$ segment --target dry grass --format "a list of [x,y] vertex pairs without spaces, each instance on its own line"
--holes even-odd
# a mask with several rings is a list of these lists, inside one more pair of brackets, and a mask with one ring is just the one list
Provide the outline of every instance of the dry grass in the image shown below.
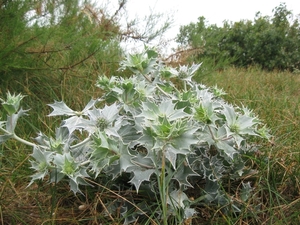
[[[261,171],[259,182],[257,189],[257,196],[261,201],[261,206],[266,215],[260,215],[261,219],[260,224],[298,224],[300,221],[300,214],[298,210],[300,205],[300,182],[299,184],[300,171],[300,74],[294,74],[280,71],[268,72],[262,71],[256,68],[242,69],[230,68],[224,71],[217,72],[209,76],[198,77],[198,81],[210,86],[216,85],[227,93],[226,99],[230,102],[240,105],[242,104],[252,109],[268,126],[274,136],[272,143],[261,143],[260,155],[255,160],[259,170]],[[248,224],[242,221],[238,224]]]

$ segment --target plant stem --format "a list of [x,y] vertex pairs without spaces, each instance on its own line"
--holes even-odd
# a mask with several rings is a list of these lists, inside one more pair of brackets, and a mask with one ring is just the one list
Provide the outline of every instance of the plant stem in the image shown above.
[[172,96],[167,93],[156,84],[157,89],[161,92],[166,96],[172,99]]
[[162,165],[160,178],[160,182],[159,186],[161,199],[162,203],[161,202],[162,206],[163,218],[163,223],[164,225],[168,225],[167,220],[167,209],[168,211],[167,203],[168,195],[169,195],[167,186],[169,186],[166,183],[166,169],[165,152],[165,144],[162,149]]
[[[37,145],[34,143],[28,141],[19,137],[19,136],[14,133],[11,133],[6,130],[2,128],[0,128],[0,130],[9,135],[11,135],[11,139],[12,138],[24,144],[32,147],[36,147]],[[42,148],[47,148],[46,146],[38,145]]]
[[[26,145],[34,147],[37,146],[37,145],[33,143],[23,139],[18,136],[13,132],[13,133],[10,132],[5,129],[3,129],[0,125],[0,131],[4,132],[6,134],[11,135],[11,138],[13,138],[18,141]],[[11,123],[12,125],[12,121],[10,121]]]
[[70,149],[73,149],[81,146],[87,143],[91,140],[90,137],[91,136],[88,137],[84,140],[83,141],[72,146],[70,146]]
[[212,137],[212,138],[216,143],[217,141],[217,140],[214,135],[212,131],[210,126],[208,125],[207,125],[210,133]]
[[83,166],[91,162],[89,161],[91,160],[87,160],[79,164],[79,166]]
[[1,127],[0,126],[0,130],[5,133],[7,134],[11,134],[11,133]]
[[19,137],[15,134],[13,134],[12,138],[13,138],[22,143],[32,147],[36,147],[37,145],[33,143],[23,139]]
[[[155,85],[158,90],[166,96],[170,98],[172,98],[172,96],[167,93],[156,84],[157,85]],[[152,82],[147,75],[142,74],[146,80],[150,83],[152,83]]]

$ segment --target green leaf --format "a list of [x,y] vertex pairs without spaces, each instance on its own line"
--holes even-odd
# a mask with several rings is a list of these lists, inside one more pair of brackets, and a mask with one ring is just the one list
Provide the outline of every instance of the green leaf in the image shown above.
[[93,140],[91,144],[92,152],[90,158],[92,168],[91,170],[96,173],[96,177],[105,167],[107,167],[120,158],[120,156],[118,153],[118,149],[116,141],[112,139],[108,138],[106,134],[101,132],[98,132],[92,136],[92,140]]
[[79,130],[85,128],[89,121],[86,119],[85,119],[81,116],[73,116],[69,118],[65,120],[64,119],[64,123],[63,126],[67,128],[68,128],[69,132],[72,133],[76,130]]
[[146,52],[149,59],[152,58],[157,58],[158,56],[158,54],[155,50],[151,49],[147,49]]
[[237,115],[233,107],[229,107],[228,105],[224,105],[223,113],[224,113],[226,120],[230,127],[231,124],[235,124],[237,117]]
[[78,164],[77,164],[73,158],[70,153],[67,153],[63,154],[56,154],[54,157],[54,164],[58,167],[60,172],[66,174],[66,175],[71,177],[74,176],[75,173],[77,169]]
[[226,173],[226,168],[224,165],[224,158],[223,158],[216,154],[217,155],[211,156],[207,156],[201,159],[201,169],[203,177],[211,181],[215,182],[219,182]]
[[175,170],[177,169],[176,163],[177,157],[178,154],[185,155],[189,155],[191,153],[190,150],[179,148],[173,148],[175,147],[171,144],[169,144],[165,146],[165,154],[166,158],[170,161],[172,165]]
[[220,149],[224,150],[225,154],[231,158],[232,159],[233,159],[233,155],[238,153],[232,146],[226,143],[226,141],[219,141],[216,143],[216,147],[218,147]]
[[[257,135],[256,130],[256,126],[259,122],[257,118],[255,117],[251,117],[247,115],[241,115],[235,112],[234,107],[224,106],[224,113],[227,123],[227,134],[229,135],[233,134],[240,135]],[[237,142],[238,146],[239,146],[242,140],[237,135]]]
[[[148,156],[148,153],[146,157],[145,158],[146,152],[143,152],[142,154],[138,152],[137,155],[134,156],[131,161],[132,163],[142,168],[143,169],[151,169],[155,168],[155,164],[153,162]],[[147,151],[144,149],[142,150],[138,150],[141,151]]]
[[192,124],[187,124],[190,125],[189,130],[188,128],[185,132],[178,136],[173,138],[171,141],[174,148],[178,149],[178,151],[185,149],[190,149],[191,145],[196,144],[200,141],[199,140],[198,138],[195,134],[198,128],[192,126]]
[[120,143],[119,148],[119,152],[120,156],[119,160],[120,166],[120,173],[125,172],[126,172],[128,168],[136,165],[131,161],[134,155],[130,154],[128,146],[123,144],[124,143]]
[[180,166],[177,168],[173,177],[173,179],[177,180],[180,185],[188,186],[189,187],[193,187],[188,181],[188,177],[193,176],[199,176],[199,174],[194,171],[190,166],[188,162],[184,159],[180,159],[179,161],[181,161]]
[[143,111],[139,116],[139,117],[143,117],[148,120],[152,121],[153,120],[157,120],[161,117],[165,117],[167,120],[171,122],[180,119],[185,118],[190,116],[189,114],[185,113],[183,109],[177,109],[175,108],[175,104],[170,100],[163,100],[158,106],[156,103],[152,102],[144,102],[142,106],[143,107]]
[[7,98],[8,99],[4,100],[0,98],[0,100],[2,103],[3,108],[7,111],[8,115],[12,115],[16,113],[19,109],[21,100],[26,96],[20,95],[22,94],[15,95],[14,93],[12,96],[8,90],[7,94]]
[[187,196],[182,190],[178,189],[179,190],[175,190],[170,193],[167,202],[170,206],[175,207],[173,208],[184,209],[185,207],[185,203],[186,201],[189,202],[189,200]]
[[211,100],[203,100],[200,104],[199,106],[195,107],[195,109],[194,118],[199,121],[208,124],[215,124],[216,120],[220,119],[219,118],[216,113],[217,111],[218,105],[216,104]]
[[184,210],[184,218],[187,219],[191,218],[197,213],[195,209],[193,208],[186,207]]
[[166,160],[167,158],[172,165],[175,170],[176,168],[176,164],[177,154],[178,154],[176,150],[177,149],[175,149],[171,146],[167,146],[169,147],[165,147],[165,154]]
[[105,105],[106,106],[102,109],[94,108],[91,110],[87,110],[87,116],[89,117],[89,121],[84,119],[80,121],[82,122],[78,124],[77,127],[81,127],[85,130],[92,134],[98,131],[105,132],[108,136],[112,136],[119,137],[118,130],[120,129],[123,118],[120,114],[119,116],[119,109],[118,107],[115,103],[109,106]]
[[85,181],[84,177],[88,177],[90,176],[86,173],[85,169],[83,169],[79,171],[76,177],[70,179],[69,182],[70,187],[71,191],[73,191],[74,194],[78,193],[78,192],[82,194],[83,195],[84,195],[81,190],[80,191],[79,185],[92,186],[92,185]]
[[177,74],[178,78],[179,78],[186,81],[191,82],[192,82],[192,78],[195,74],[195,73],[199,68],[201,64],[192,64],[192,66],[190,67],[183,65],[185,66],[179,66],[179,68]]
[[4,135],[0,135],[0,144],[3,143],[13,137],[13,134],[8,134]]
[[7,116],[6,129],[9,133],[14,133],[15,128],[17,124],[18,120],[21,116],[27,115],[26,111],[27,112],[30,110],[23,110],[22,108],[15,114],[13,114],[9,116]]
[[47,104],[54,109],[53,110],[48,116],[59,116],[66,115],[73,116],[78,114],[78,113],[69,108],[63,101],[59,102],[55,101],[55,103],[51,104]]
[[254,118],[244,115],[238,117],[237,122],[239,125],[239,134],[241,134],[256,135],[255,130],[254,124],[255,126],[257,123],[256,118]]
[[184,118],[190,115],[186,113],[182,110],[184,109],[175,109],[175,104],[173,104],[172,100],[165,100],[164,102],[163,100],[159,106],[159,116],[165,115],[168,119],[170,122],[176,120]]
[[68,128],[64,127],[60,127],[55,129],[55,138],[51,138],[47,140],[47,144],[52,151],[57,152],[61,154],[65,152],[69,152],[70,150],[70,146],[73,142],[77,140],[77,139],[74,135],[69,132]]
[[154,169],[142,169],[142,168],[138,166],[134,166],[127,169],[127,172],[131,172],[135,175],[133,177],[129,182],[136,186],[137,193],[139,190],[139,188],[142,182],[146,181],[150,181],[150,178],[153,173],[155,173],[156,170]]
[[156,138],[157,134],[153,131],[154,130],[150,128],[152,127],[146,127],[143,129],[143,133],[142,135],[138,140],[139,143],[144,146],[148,149],[151,149],[154,145],[155,147],[156,142]]
[[141,135],[133,126],[129,125],[124,125],[126,126],[123,126],[119,129],[118,134],[121,136],[124,143],[125,144],[129,144],[131,143],[135,145],[136,143],[137,145],[137,141],[141,136]]
[[34,159],[35,160],[30,160],[31,164],[31,168],[35,170],[35,174],[30,177],[32,178],[28,186],[29,186],[36,180],[40,179],[44,179],[45,176],[48,175],[50,167],[51,168],[52,168],[51,163],[52,165],[53,156],[53,152],[41,150],[38,146],[33,148],[33,152],[31,155]]
[[242,201],[246,202],[249,198],[251,195],[252,188],[250,182],[244,183],[242,181],[242,187],[243,185],[241,192],[241,197]]

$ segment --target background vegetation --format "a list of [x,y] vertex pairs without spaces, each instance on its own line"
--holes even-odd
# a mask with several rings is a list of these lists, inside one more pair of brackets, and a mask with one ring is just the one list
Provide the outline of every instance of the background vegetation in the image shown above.
[[[254,21],[226,22],[221,28],[214,25],[206,25],[205,18],[200,17],[198,22],[182,27],[177,38],[181,49],[176,60],[170,60],[171,65],[204,62],[196,79],[210,86],[217,85],[229,94],[225,97],[230,102],[245,105],[253,109],[268,125],[274,136],[273,143],[259,143],[261,147],[257,155],[252,159],[252,166],[258,169],[259,173],[249,177],[256,186],[249,203],[257,203],[258,208],[246,210],[238,215],[225,215],[221,210],[203,206],[196,209],[199,213],[194,220],[195,224],[298,224],[300,220],[300,187],[299,183],[300,171],[300,128],[300,97],[299,59],[300,29],[298,20],[283,4],[274,9],[273,18],[257,14]],[[8,90],[26,95],[24,108],[31,108],[31,116],[20,122],[18,134],[25,138],[35,137],[38,130],[45,132],[54,132],[56,121],[46,116],[50,109],[45,106],[55,100],[63,100],[73,108],[82,108],[91,97],[101,94],[93,87],[97,76],[102,73],[108,74],[121,74],[117,70],[118,64],[124,53],[120,44],[121,40],[132,38],[147,41],[161,34],[168,26],[168,22],[151,34],[142,34],[133,26],[125,30],[121,28],[119,21],[127,1],[122,1],[113,13],[109,14],[103,9],[99,10],[89,1],[57,1],[43,0],[15,1],[1,0],[0,7],[0,94],[2,99]],[[100,224],[117,224],[122,223],[122,216],[111,218],[107,216],[103,202],[107,199],[117,197],[109,191],[100,187],[86,190],[85,196],[78,195],[74,196],[64,184],[52,185],[37,183],[27,188],[31,173],[29,160],[32,149],[18,143],[11,141],[0,146],[0,224]],[[224,187],[229,189],[231,184],[227,183]]]
[[264,16],[259,13],[256,14],[254,21],[246,20],[233,23],[228,21],[224,23],[222,28],[215,25],[208,25],[204,17],[199,17],[198,22],[187,25],[180,28],[180,32],[177,37],[177,41],[183,49],[197,49],[198,51],[191,51],[194,53],[191,60],[195,61],[203,61],[207,68],[222,68],[229,64],[239,67],[258,66],[263,69],[268,70],[272,70],[277,69],[282,70],[297,71],[300,67],[300,56],[299,52],[300,40],[300,26],[298,16],[294,16],[291,11],[287,9],[285,4],[283,3],[274,9],[272,17]]

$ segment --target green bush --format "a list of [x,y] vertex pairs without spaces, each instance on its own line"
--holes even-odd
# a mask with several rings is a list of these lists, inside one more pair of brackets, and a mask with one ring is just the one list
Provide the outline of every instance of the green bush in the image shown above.
[[[92,100],[81,111],[73,110],[62,101],[48,104],[53,110],[49,116],[61,116],[63,121],[53,137],[40,132],[33,143],[23,139],[15,133],[17,121],[28,112],[19,107],[23,96],[7,94],[7,99],[1,99],[3,107],[7,112],[7,117],[0,122],[0,143],[13,138],[34,148],[30,162],[33,173],[31,184],[37,180],[46,180],[51,183],[67,181],[73,193],[82,193],[83,185],[99,185],[105,188],[116,187],[125,193],[129,200],[119,202],[113,199],[105,204],[110,215],[114,215],[115,209],[120,207],[126,223],[144,219],[155,224],[178,224],[191,219],[196,212],[195,207],[205,204],[221,210],[225,213],[239,213],[251,203],[247,201],[251,195],[253,184],[249,181],[244,183],[244,177],[256,170],[248,166],[246,161],[258,150],[253,138],[270,138],[268,131],[254,114],[245,107],[240,108],[227,103],[221,97],[224,93],[216,87],[210,89],[191,80],[200,65],[182,66],[176,69],[166,67],[158,58],[158,54],[150,48],[141,53],[130,55],[121,63],[121,69],[128,69],[134,74],[128,78],[113,76],[109,78],[104,76],[99,77],[96,85],[104,91],[103,97]],[[240,194],[239,201],[232,197],[231,191],[224,188],[222,184],[228,180],[238,182],[234,192]],[[192,200],[188,195],[188,190],[196,187],[200,189]],[[182,84],[183,89],[179,89],[172,83],[173,78]],[[101,179],[105,179],[106,186],[100,183]],[[204,180],[204,185],[200,188],[199,183]]]
[[213,62],[213,68],[216,69],[230,64],[241,67],[246,67],[252,65],[257,65],[264,69],[271,70],[275,69],[292,71],[300,68],[300,57],[299,53],[300,41],[300,28],[298,18],[293,18],[292,12],[286,9],[286,4],[281,4],[273,10],[274,14],[272,18],[265,16],[264,17],[259,13],[256,14],[254,21],[241,21],[233,23],[224,22],[223,27],[218,27],[215,25],[207,25],[204,17],[200,17],[197,23],[192,23],[186,26],[181,27],[179,35],[177,37],[177,42],[188,48],[202,48],[204,52],[192,57],[192,60],[200,61],[208,61]]

